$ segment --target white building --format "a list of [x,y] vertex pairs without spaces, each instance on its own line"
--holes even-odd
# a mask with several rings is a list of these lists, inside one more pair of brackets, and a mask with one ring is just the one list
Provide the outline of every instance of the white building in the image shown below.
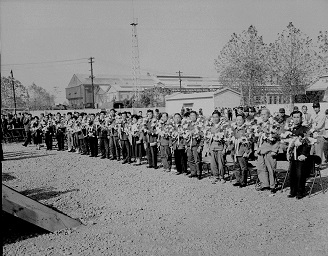
[[212,92],[195,93],[189,94],[176,93],[165,97],[166,105],[165,103],[167,113],[172,114],[180,111],[182,107],[186,108],[190,108],[197,111],[202,108],[204,115],[211,115],[215,108],[226,107],[231,108],[236,107],[240,105],[241,95],[240,93],[232,89],[226,87],[226,88]]

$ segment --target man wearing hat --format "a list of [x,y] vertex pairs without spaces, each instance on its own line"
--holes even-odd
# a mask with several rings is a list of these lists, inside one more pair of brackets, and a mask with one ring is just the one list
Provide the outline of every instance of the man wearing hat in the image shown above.
[[312,147],[311,151],[312,155],[313,153],[318,156],[322,159],[323,155],[324,139],[323,137],[325,132],[325,125],[326,117],[325,113],[320,111],[320,104],[318,103],[313,103],[313,107],[315,114],[312,119],[312,126],[311,131],[317,139],[317,141],[314,145],[314,147]]
[[290,117],[289,116],[285,114],[285,110],[284,108],[280,108],[279,111],[278,115],[279,116],[275,117],[275,121],[277,121],[279,125],[281,130],[284,129],[285,124],[289,121]]

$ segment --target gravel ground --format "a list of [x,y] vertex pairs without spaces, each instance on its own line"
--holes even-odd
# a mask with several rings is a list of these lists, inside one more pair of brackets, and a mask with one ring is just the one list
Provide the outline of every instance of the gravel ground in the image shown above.
[[[97,158],[91,158],[73,153],[39,150],[31,146],[26,148],[18,144],[4,144],[5,160],[2,167],[2,177],[3,183],[30,197],[59,210],[74,218],[79,218],[85,224],[76,229],[49,233],[20,222],[14,217],[2,215],[7,225],[3,233],[3,255],[226,255],[328,255],[328,193],[318,193],[311,197],[300,200],[286,198],[289,191],[279,192],[272,196],[268,191],[256,192],[253,185],[243,188],[234,188],[231,183],[213,185],[208,178],[200,180],[190,179],[183,175],[178,176],[158,170],[148,169],[144,166],[122,165],[120,162]],[[328,186],[328,169],[324,169],[322,173],[326,189]]]

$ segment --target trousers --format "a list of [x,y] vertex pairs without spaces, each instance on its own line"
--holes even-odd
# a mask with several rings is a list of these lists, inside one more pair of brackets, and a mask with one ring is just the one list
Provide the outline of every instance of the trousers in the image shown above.
[[199,153],[197,150],[198,147],[196,146],[192,146],[194,147],[188,147],[187,152],[188,163],[190,168],[191,175],[196,175],[201,176],[202,172],[201,164],[201,160],[202,156],[200,151]]
[[48,150],[52,150],[52,135],[48,133],[45,133],[45,142],[47,149]]
[[110,156],[109,143],[109,139],[106,137],[101,137],[100,140],[100,146],[99,144],[100,148],[101,156],[104,157],[109,158]]
[[111,136],[110,139],[110,148],[112,156],[115,159],[120,159],[120,154],[121,156],[120,152],[121,152],[119,141],[119,140],[118,136]]
[[129,140],[121,140],[122,152],[123,160],[125,160],[130,161],[131,157],[131,146]]
[[161,145],[160,148],[161,159],[163,164],[164,169],[169,170],[171,170],[172,166],[172,155],[171,150],[169,146],[170,145]]
[[236,183],[239,183],[243,185],[246,185],[247,183],[248,165],[247,167],[248,162],[247,158],[241,156],[237,156],[234,165],[235,165],[234,168],[235,169],[234,172],[236,179]]
[[307,172],[306,168],[308,165],[306,161],[291,160],[290,165],[290,173],[289,177],[290,183],[290,194],[295,196],[298,195],[302,196],[303,195],[305,191],[305,187]]
[[157,154],[158,152],[157,145],[153,146],[150,146],[150,143],[147,143],[147,148],[146,152],[149,165],[149,166],[153,167],[157,167]]
[[224,163],[225,163],[223,151],[212,151],[211,154],[210,163],[212,174],[213,176],[218,177],[224,177]]
[[96,157],[98,154],[98,141],[97,137],[89,137],[89,143],[90,151],[90,155]]
[[72,133],[67,133],[67,140],[68,150],[71,150],[73,147],[73,137]]
[[270,153],[268,153],[264,155],[259,155],[257,161],[257,173],[262,187],[266,187],[275,188],[276,184],[276,171],[277,163],[276,159],[274,159]]
[[63,132],[57,132],[56,137],[57,140],[58,150],[64,150],[64,138],[65,136]]
[[187,173],[187,155],[185,151],[185,149],[177,149],[175,150],[174,151],[174,156],[176,168],[178,173]]

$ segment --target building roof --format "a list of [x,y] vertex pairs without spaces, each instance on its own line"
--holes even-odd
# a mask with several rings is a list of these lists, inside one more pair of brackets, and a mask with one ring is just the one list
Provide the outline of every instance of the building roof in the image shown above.
[[328,86],[328,75],[324,75],[322,76],[321,76],[317,82],[312,85],[307,89],[305,90],[308,91],[323,91],[327,90]]
[[164,98],[167,100],[172,100],[189,99],[207,98],[212,98],[214,94],[214,92],[202,92],[200,93],[189,93],[191,94],[176,93],[169,95]]
[[214,96],[215,95],[221,94],[227,91],[230,91],[238,95],[241,95],[241,93],[237,91],[227,87],[220,89],[214,92]]
[[224,93],[227,91],[230,91],[240,96],[241,94],[241,93],[237,91],[227,87],[220,89],[213,92],[208,92],[194,93],[186,94],[180,93],[176,93],[166,96],[166,100],[172,100],[189,99],[208,98],[214,97],[216,95]]

